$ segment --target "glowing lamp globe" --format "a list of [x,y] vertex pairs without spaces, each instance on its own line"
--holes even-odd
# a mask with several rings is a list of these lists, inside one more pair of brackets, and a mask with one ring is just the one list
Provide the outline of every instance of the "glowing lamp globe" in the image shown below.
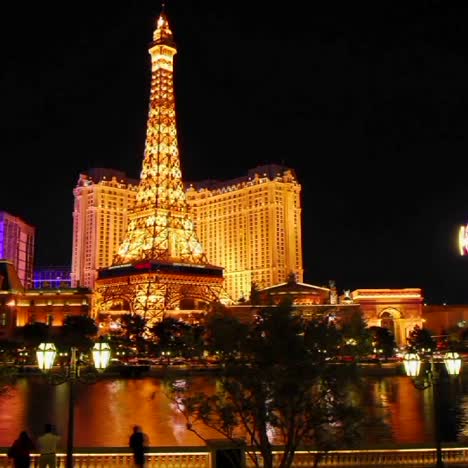
[[96,370],[104,370],[108,365],[110,361],[111,353],[111,349],[109,344],[104,342],[99,342],[94,344],[92,351],[93,359]]
[[461,365],[461,359],[458,353],[454,352],[447,352],[444,357],[444,361],[447,371],[450,375],[457,375],[460,373]]
[[41,343],[38,348],[36,352],[38,366],[40,370],[50,370],[53,366],[55,359],[57,351],[54,343]]
[[421,365],[421,361],[419,355],[415,353],[407,353],[404,357],[403,362],[406,375],[411,376],[409,377],[414,377],[418,376],[420,371]]

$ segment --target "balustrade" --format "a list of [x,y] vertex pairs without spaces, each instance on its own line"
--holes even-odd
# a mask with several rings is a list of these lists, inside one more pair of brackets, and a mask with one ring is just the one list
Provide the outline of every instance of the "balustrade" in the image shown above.
[[[173,453],[162,453],[148,452],[146,468],[209,468],[210,458],[209,452],[184,452],[182,447],[181,452]],[[120,468],[133,466],[133,455],[130,453],[119,453],[118,448],[116,451],[102,452],[104,453],[82,452],[74,453],[74,468]],[[0,468],[11,468],[11,461],[7,458],[4,450],[0,457]],[[66,459],[66,453],[59,453],[57,456],[58,466],[64,466]],[[32,459],[31,468],[37,467],[38,455],[33,454]]]
[[[322,453],[301,450],[296,452],[293,468],[310,468],[314,463],[315,458],[319,456],[318,468],[333,467],[352,468],[356,467],[367,468],[382,466],[389,468],[403,467],[420,468],[433,467],[436,461],[436,452],[434,448],[413,449],[351,450],[341,450]],[[148,453],[146,468],[211,468],[211,458],[209,449],[196,447],[196,451],[187,451],[185,447],[171,448],[170,452],[160,452],[152,451]],[[103,448],[88,450],[78,449],[74,456],[74,468],[120,468],[133,466],[133,455],[121,448],[110,449]],[[455,448],[443,448],[443,457],[446,467],[453,467],[468,466],[468,447],[457,447]],[[0,450],[0,468],[11,468],[11,462],[6,455],[6,447]],[[59,466],[64,466],[66,459],[66,453],[58,453]],[[34,453],[31,468],[37,467],[38,456]],[[252,461],[246,455],[246,468],[254,468]],[[279,455],[276,451],[275,459],[279,460]]]

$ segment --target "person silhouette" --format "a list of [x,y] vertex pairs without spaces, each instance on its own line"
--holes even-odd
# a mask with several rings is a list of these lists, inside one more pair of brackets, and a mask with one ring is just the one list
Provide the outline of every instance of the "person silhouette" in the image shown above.
[[148,438],[146,434],[142,432],[141,426],[135,425],[129,439],[129,445],[132,450],[133,454],[134,462],[135,467],[139,468],[143,468],[145,464],[146,460],[145,452],[146,452],[148,444]]
[[30,437],[26,431],[22,431],[12,445],[8,451],[8,457],[12,459],[14,468],[29,468],[31,461],[31,452],[35,450],[35,445]]
[[61,437],[54,433],[52,424],[46,423],[44,426],[44,433],[37,439],[38,445],[40,452],[39,464],[39,468],[56,468],[56,460],[57,444]]

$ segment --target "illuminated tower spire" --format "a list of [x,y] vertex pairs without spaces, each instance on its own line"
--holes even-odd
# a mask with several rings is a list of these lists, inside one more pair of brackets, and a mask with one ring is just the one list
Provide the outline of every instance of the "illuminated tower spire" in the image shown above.
[[157,25],[149,51],[151,58],[152,77],[144,157],[135,203],[129,211],[127,231],[111,266],[98,271],[95,292],[95,309],[98,314],[109,314],[136,313],[152,321],[161,320],[166,312],[174,311],[178,314],[189,314],[191,310],[206,310],[210,303],[229,300],[223,288],[224,278],[224,268],[209,264],[198,239],[190,216],[181,172],[177,140],[173,74],[173,58],[177,51],[164,9],[157,20]]
[[152,74],[149,110],[144,158],[135,205],[129,213],[129,221],[126,235],[113,261],[113,265],[132,263],[149,260],[185,262],[195,264],[208,263],[195,233],[193,223],[188,214],[188,209],[180,166],[176,126],[176,118],[173,79],[173,57],[177,52],[172,33],[164,9],[158,19],[149,50],[151,57]]

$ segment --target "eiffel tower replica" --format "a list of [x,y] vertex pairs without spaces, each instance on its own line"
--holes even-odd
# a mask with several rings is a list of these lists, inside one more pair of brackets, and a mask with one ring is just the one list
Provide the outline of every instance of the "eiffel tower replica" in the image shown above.
[[98,314],[118,314],[125,313],[138,314],[152,322],[160,321],[169,311],[181,313],[185,310],[206,309],[210,303],[220,301],[225,303],[228,299],[223,287],[224,280],[223,268],[209,264],[196,234],[187,203],[180,165],[176,127],[176,118],[173,76],[173,58],[177,51],[163,6],[149,50],[151,56],[152,76],[144,159],[135,204],[129,211],[127,233],[114,258],[111,266],[98,271],[95,290],[95,309]]

